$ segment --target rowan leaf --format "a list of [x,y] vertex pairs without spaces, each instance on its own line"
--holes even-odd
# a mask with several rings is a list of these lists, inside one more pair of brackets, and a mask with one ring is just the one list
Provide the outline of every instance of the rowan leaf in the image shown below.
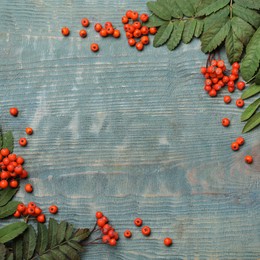
[[244,7],[250,8],[253,9],[260,10],[260,1],[258,0],[236,0],[236,3]]
[[11,154],[13,152],[14,140],[13,135],[11,131],[6,131],[8,132],[5,132],[2,136],[3,141],[2,148],[8,148]]
[[230,29],[225,41],[225,47],[228,59],[231,65],[232,64],[235,62],[241,61],[240,60],[243,50],[243,45],[234,33],[232,29]]
[[14,255],[15,260],[23,260],[23,241],[21,237],[22,236],[18,236],[14,241],[13,245],[13,249]]
[[168,10],[169,10],[170,13],[172,17],[177,18],[182,18],[183,16],[183,14],[180,8],[176,2],[176,0],[158,0],[158,3],[162,5]]
[[204,22],[201,20],[195,20],[197,21],[195,30],[194,35],[194,36],[198,38],[202,34],[204,26]]
[[17,222],[8,225],[0,229],[0,243],[5,243],[15,238],[21,234],[27,229],[28,225],[24,222]]
[[260,85],[260,67],[256,75],[255,82],[257,85]]
[[196,20],[194,19],[190,20],[187,20],[185,23],[185,25],[182,36],[182,41],[187,44],[192,40],[195,30],[196,26]]
[[6,252],[7,251],[5,245],[4,244],[0,244],[0,260],[5,260]]
[[39,257],[40,260],[56,260],[60,258],[54,258],[50,252],[47,252],[47,253]]
[[48,244],[48,232],[47,228],[44,224],[40,223],[38,223],[37,226],[37,230],[38,232],[37,237],[37,241],[36,250],[40,255],[44,253],[46,249]]
[[66,221],[62,221],[58,226],[57,235],[57,243],[59,244],[65,240],[66,229],[67,227],[67,223]]
[[67,227],[65,237],[66,240],[69,240],[72,236],[73,235],[73,231],[74,229],[72,224],[68,224]]
[[148,3],[147,1],[147,6],[149,10],[155,14],[155,15],[164,20],[170,20],[171,18],[171,14],[169,10],[170,9],[168,9],[163,5],[158,2],[149,1]]
[[66,259],[73,260],[80,260],[80,256],[79,255],[75,249],[65,244],[60,246],[59,245],[59,250],[69,258]]
[[260,59],[260,26],[257,31],[254,34],[248,44],[246,48],[246,53],[243,59],[241,64],[241,68],[240,68],[243,79],[246,81],[250,80],[255,74],[259,67]]
[[24,233],[23,238],[23,257],[27,260],[29,260],[33,255],[35,250],[36,244],[36,233],[32,225],[29,225],[27,229]]
[[260,98],[259,98],[256,100],[245,109],[241,116],[241,121],[245,121],[249,119],[257,110],[260,106]]
[[10,187],[7,188],[0,191],[0,207],[1,207],[7,204],[13,197],[17,192],[18,190],[18,188],[14,189],[10,188]]
[[242,19],[238,17],[233,17],[231,21],[232,29],[236,35],[239,40],[245,45],[247,45],[250,39],[254,33],[255,31],[251,25],[246,22]]
[[148,22],[147,22],[143,24],[150,28],[151,27],[158,27],[165,23],[165,21],[161,19],[157,16],[154,14],[150,16]]
[[198,11],[196,14],[196,17],[207,15],[211,15],[209,14],[216,12],[224,7],[229,4],[229,0],[215,0],[210,2],[213,2],[211,3]]
[[172,32],[174,24],[172,23],[174,22],[168,22],[160,27],[154,38],[153,45],[154,47],[158,47],[166,43],[170,36]]
[[182,13],[187,17],[191,17],[195,14],[195,10],[193,5],[189,0],[185,0],[185,2],[182,0],[175,0],[177,5],[178,5]]
[[69,260],[68,259],[65,254],[63,254],[59,249],[55,249],[51,251],[51,256],[52,254],[53,259],[65,260]]
[[177,21],[175,22],[174,23],[174,28],[170,38],[167,43],[167,46],[170,51],[174,50],[179,44],[181,40],[183,31],[184,29],[184,25],[185,25],[184,21]]
[[57,245],[57,237],[58,223],[55,219],[51,218],[49,219],[48,234],[48,248],[52,248],[53,246]]
[[245,21],[249,23],[257,29],[260,25],[260,14],[256,11],[243,7],[235,3],[234,5],[233,3],[233,15],[239,17]]
[[90,233],[89,229],[85,228],[83,229],[79,229],[73,234],[72,241],[80,242],[86,239],[90,234]]
[[244,100],[249,98],[259,93],[260,93],[260,85],[253,84],[247,88],[243,93],[241,97]]
[[0,219],[1,219],[5,218],[14,214],[17,208],[18,204],[22,203],[18,201],[11,201],[9,202],[4,206],[0,208]]
[[242,131],[242,133],[246,133],[252,130],[257,127],[260,123],[260,112],[259,112],[255,114],[247,121],[247,122]]
[[201,36],[201,40],[202,44],[201,43],[202,48],[201,48],[204,53],[211,52],[217,48],[225,39],[230,29],[231,24],[229,19],[227,17],[226,19],[219,21],[215,24],[215,26],[210,29]]
[[78,243],[74,241],[69,241],[67,242],[69,246],[70,246],[79,252],[83,252],[84,250],[82,246]]

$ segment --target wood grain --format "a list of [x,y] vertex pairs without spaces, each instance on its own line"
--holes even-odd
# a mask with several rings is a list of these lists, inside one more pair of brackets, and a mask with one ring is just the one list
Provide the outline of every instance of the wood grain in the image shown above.
[[[147,12],[145,1],[86,0],[68,1],[2,0],[0,4],[0,87],[2,95],[1,104],[1,125],[4,130],[13,130],[16,138],[15,151],[26,158],[26,167],[30,173],[30,180],[36,189],[32,196],[20,190],[18,197],[26,202],[33,200],[46,209],[53,202],[61,207],[57,219],[68,219],[78,227],[93,227],[96,210],[101,210],[109,217],[121,236],[118,247],[112,248],[104,245],[89,247],[83,255],[83,259],[174,259],[231,259],[255,260],[260,258],[260,192],[259,188],[260,172],[259,152],[260,148],[260,128],[246,135],[246,143],[238,153],[231,152],[230,145],[241,132],[243,125],[239,120],[241,112],[233,102],[228,106],[222,101],[225,91],[216,99],[209,98],[203,91],[203,81],[198,69],[206,62],[206,57],[200,50],[200,42],[195,40],[189,45],[181,44],[175,52],[169,52],[165,47],[156,49],[149,45],[142,53],[128,47],[125,37],[117,40],[111,38],[101,39],[93,30],[93,23],[111,21],[122,30],[121,17],[127,9],[134,9],[140,12]],[[152,227],[152,235],[145,239],[133,224],[134,217],[143,217],[144,223]],[[78,36],[81,17],[89,17],[91,23],[86,40]],[[36,133],[28,138],[28,148],[22,148],[17,145],[18,138],[25,135],[24,128],[30,125]],[[166,235],[174,238],[174,245],[170,248],[163,247],[163,239]],[[60,30],[63,26],[71,27],[71,36],[67,38],[61,37]],[[8,108],[15,105],[20,111],[19,117],[14,118],[9,115]],[[100,43],[100,52],[93,54],[88,48],[92,42]],[[250,153],[256,161],[250,166],[243,162],[244,155]],[[122,234],[127,227],[133,231],[133,239],[126,241]],[[220,122],[223,117],[231,118],[231,126],[227,129],[222,127]],[[241,95],[237,92],[232,95],[233,101]]]

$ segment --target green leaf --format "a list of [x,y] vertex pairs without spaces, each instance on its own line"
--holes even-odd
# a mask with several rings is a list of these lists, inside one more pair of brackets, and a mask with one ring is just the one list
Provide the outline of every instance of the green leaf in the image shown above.
[[233,17],[231,21],[232,28],[234,32],[240,41],[245,45],[247,45],[250,39],[254,33],[255,31],[252,26],[240,18],[238,17]]
[[167,10],[169,10],[170,13],[172,17],[177,18],[182,18],[183,16],[183,14],[180,8],[176,2],[176,0],[158,0],[158,2],[159,4],[164,6]]
[[59,244],[65,240],[65,235],[67,226],[67,222],[66,221],[62,221],[59,225],[58,227],[57,234],[57,243]]
[[241,64],[241,68],[240,68],[243,79],[246,81],[250,80],[255,74],[259,66],[260,60],[260,43],[259,45],[260,39],[260,26],[249,42],[246,49],[246,53],[243,59]]
[[80,260],[80,256],[79,255],[75,249],[65,244],[61,246],[59,246],[59,250],[63,253],[69,258],[67,259],[74,260]]
[[249,98],[259,93],[260,93],[260,85],[253,84],[247,88],[243,93],[241,97],[244,100]]
[[198,38],[202,34],[204,26],[204,22],[201,20],[197,20],[196,26],[194,34],[194,36]]
[[48,231],[46,226],[44,225],[46,224],[38,223],[37,226],[38,233],[37,237],[37,241],[36,250],[41,256],[44,253],[47,247],[48,243]]
[[74,229],[72,224],[68,224],[67,227],[65,237],[66,240],[69,240],[72,236],[73,235],[73,231]]
[[22,236],[18,236],[14,241],[13,245],[13,249],[14,255],[15,260],[23,260],[23,241],[21,237]]
[[170,20],[171,18],[171,14],[167,8],[163,5],[157,2],[155,2],[149,1],[151,2],[147,2],[147,6],[149,10],[155,14],[155,15],[164,20]]
[[1,244],[0,245],[0,260],[5,260],[6,250],[6,249],[5,245]]
[[0,207],[1,207],[7,204],[13,197],[16,193],[17,193],[18,189],[19,188],[13,189],[9,187],[5,189],[0,191]]
[[57,237],[58,223],[55,219],[51,218],[49,220],[48,237],[48,247],[51,248],[56,245],[57,245]]
[[250,8],[253,9],[260,10],[260,1],[258,0],[236,0],[236,3],[244,7]]
[[82,246],[78,243],[74,241],[69,241],[67,242],[69,246],[73,248],[79,252],[83,252],[84,250]]
[[260,85],[260,69],[259,69],[256,75],[255,82],[257,85]]
[[39,257],[40,260],[56,260],[60,258],[54,258],[51,253],[47,253]]
[[184,15],[188,17],[192,17],[195,13],[195,11],[194,7],[190,1],[189,0],[185,0],[185,2],[182,0],[175,0],[177,4],[181,10]]
[[161,19],[157,16],[154,14],[150,16],[148,22],[142,24],[145,25],[150,28],[151,27],[158,27],[165,23],[165,21]]
[[154,38],[153,45],[154,47],[158,47],[164,44],[169,38],[172,32],[174,24],[173,23],[172,21],[161,26],[156,34]]
[[6,260],[13,260],[14,258],[14,254],[9,252],[9,253],[6,258]]
[[90,234],[90,233],[89,229],[85,228],[86,229],[79,229],[75,232],[73,236],[72,241],[80,242],[86,239]]
[[0,229],[0,243],[5,243],[15,238],[19,235],[21,234],[27,229],[28,225],[24,222],[17,222],[8,225]]
[[8,148],[11,154],[13,151],[14,140],[13,135],[11,131],[7,131],[7,132],[3,134],[2,139],[3,137],[3,143],[2,147],[4,148]]
[[53,259],[65,260],[69,260],[68,259],[66,256],[67,255],[64,255],[59,249],[55,249],[51,251],[51,256],[52,254]]
[[24,233],[23,238],[23,257],[27,260],[28,260],[33,256],[36,245],[36,233],[34,229],[30,224],[27,229]]
[[216,12],[224,7],[229,4],[229,0],[219,0],[215,1],[212,1],[212,3],[206,6],[197,12],[196,15],[197,17],[206,15],[210,15],[211,13]]
[[167,41],[167,46],[170,51],[174,50],[177,47],[181,40],[183,31],[184,29],[184,21],[176,21],[178,22],[174,22],[174,29],[168,42]]
[[260,105],[260,98],[259,98],[256,100],[245,109],[241,116],[241,121],[245,121],[247,120],[256,112]]
[[246,133],[252,130],[257,127],[260,123],[260,112],[259,112],[255,114],[247,121],[247,122],[242,131],[242,133]]
[[230,21],[227,17],[226,19],[217,22],[214,27],[213,27],[206,32],[201,36],[201,40],[202,44],[201,43],[202,49],[202,50],[204,53],[211,52],[217,48],[224,40],[228,34],[231,24],[230,26]]
[[22,203],[18,201],[11,201],[4,206],[0,208],[0,219],[1,219],[5,218],[14,214],[17,208],[18,204]]
[[240,18],[249,23],[257,29],[260,25],[260,14],[256,13],[258,12],[247,8],[245,8],[235,3],[233,6],[233,15],[236,16],[240,17]]
[[215,24],[228,18],[229,18],[230,11],[229,7],[225,7],[219,11],[208,16],[203,19],[204,25],[204,32],[208,32],[207,31],[215,26]]
[[194,19],[190,20],[186,20],[184,30],[182,36],[182,41],[187,44],[192,40],[195,30],[196,26],[196,20]]
[[228,59],[230,63],[231,64],[232,64],[237,61],[240,61],[240,58],[242,54],[243,50],[243,45],[234,33],[232,29],[231,29],[228,34],[225,41],[225,47]]

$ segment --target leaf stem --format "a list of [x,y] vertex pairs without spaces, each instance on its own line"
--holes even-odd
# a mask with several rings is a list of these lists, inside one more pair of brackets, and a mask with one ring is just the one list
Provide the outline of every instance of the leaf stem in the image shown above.
[[252,80],[256,78],[256,75],[255,75],[245,83],[247,84],[252,81]]
[[233,15],[233,9],[232,11],[233,7],[233,0],[230,0],[230,19],[232,19]]

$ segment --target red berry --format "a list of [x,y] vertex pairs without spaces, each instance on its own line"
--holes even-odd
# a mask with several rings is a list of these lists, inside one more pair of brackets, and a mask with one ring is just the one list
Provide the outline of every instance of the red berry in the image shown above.
[[125,230],[124,235],[126,238],[131,238],[132,234],[130,230]]
[[135,46],[136,42],[135,39],[131,38],[129,39],[128,40],[128,44],[131,46]]
[[20,176],[21,179],[24,179],[28,177],[28,172],[25,170],[23,170],[21,175]]
[[1,151],[1,155],[5,157],[9,155],[10,153],[9,149],[7,148],[2,148]]
[[37,216],[37,221],[40,223],[44,223],[46,221],[45,216],[44,214],[39,214],[41,215]]
[[243,137],[238,137],[236,140],[236,141],[239,145],[239,146],[243,145],[245,141]]
[[237,107],[242,108],[244,105],[244,100],[240,98],[236,100],[236,103]]
[[139,227],[142,226],[143,221],[142,220],[141,218],[137,218],[134,220],[134,224]]
[[240,67],[240,66],[238,62],[234,62],[232,65],[232,69],[233,68],[239,69]]
[[121,34],[119,30],[117,29],[115,29],[113,35],[114,38],[119,38]]
[[109,22],[106,22],[104,26],[105,28],[106,29],[110,27],[112,27],[113,29],[113,27],[112,23],[108,21]]
[[116,246],[117,242],[115,238],[111,238],[109,241],[109,245],[112,246]]
[[205,67],[201,67],[201,68],[200,70],[201,74],[205,75],[207,71],[207,68]]
[[151,232],[151,231],[150,227],[146,226],[145,225],[142,229],[142,234],[146,236],[149,236]]
[[99,211],[97,212],[96,213],[96,218],[99,219],[102,217],[103,217],[103,213]]
[[99,49],[99,45],[96,43],[92,43],[90,47],[91,51],[93,52],[97,52]]
[[0,183],[0,188],[3,189],[7,188],[8,186],[8,181],[6,180],[1,180]]
[[149,28],[146,26],[142,26],[140,30],[141,30],[142,35],[148,35],[149,33]]
[[231,93],[233,93],[235,91],[235,87],[228,87],[228,91]]
[[229,79],[228,85],[227,83],[228,87],[234,87],[234,81],[230,80]]
[[17,157],[16,154],[9,154],[8,157],[9,160],[12,161],[16,161]]
[[22,214],[18,211],[16,211],[13,215],[14,217],[19,218],[21,215]]
[[101,37],[107,37],[108,34],[106,29],[104,28],[102,28],[99,33]]
[[25,185],[25,191],[29,193],[30,193],[34,190],[33,189],[32,185],[28,183],[28,184]]
[[96,32],[100,32],[102,28],[102,25],[100,23],[96,23],[94,27],[94,28]]
[[111,238],[107,235],[103,235],[105,236],[102,236],[102,242],[106,244],[109,243],[110,239]]
[[67,36],[71,33],[70,32],[69,28],[65,27],[64,26],[61,30],[61,33],[64,35],[62,36]]
[[129,32],[126,32],[125,34],[127,39],[133,38],[133,34]]
[[114,238],[115,234],[114,230],[112,229],[111,228],[108,232],[108,234],[110,238]]
[[222,73],[222,69],[221,68],[217,68],[215,71],[215,72],[217,75],[221,75]]
[[231,101],[232,100],[230,96],[224,96],[224,98],[223,99],[226,104],[229,104]]
[[16,117],[17,116],[19,112],[17,108],[13,107],[12,109],[11,107],[9,111],[11,115]]
[[144,47],[144,46],[142,42],[137,42],[135,46],[137,47],[135,48],[139,51],[142,51]]
[[103,219],[101,218],[97,220],[97,224],[99,227],[103,227],[106,223],[107,222]]
[[128,17],[127,16],[123,16],[121,20],[123,24],[127,24],[129,21]]
[[172,239],[168,237],[164,239],[164,245],[168,247],[172,245]]
[[212,89],[212,87],[207,85],[205,85],[204,88],[205,91],[208,92]]
[[20,138],[19,141],[20,146],[24,146],[23,147],[27,145],[27,139],[23,137],[24,138]]
[[157,28],[155,27],[151,27],[149,30],[150,34],[155,35],[157,32]]
[[225,83],[228,83],[229,81],[229,77],[227,76],[223,76],[222,80],[224,84]]
[[107,26],[106,29],[108,35],[113,35],[114,31],[114,28],[111,26]]
[[230,120],[227,118],[223,118],[222,120],[222,124],[224,127],[228,127],[230,124]]
[[239,70],[236,68],[232,68],[231,73],[232,74],[236,76],[239,74]]
[[130,26],[127,26],[126,30],[127,28],[127,32],[129,32],[133,34],[135,30],[135,29],[132,25],[128,25]]
[[245,156],[245,161],[248,165],[249,164],[253,163],[253,157],[249,155]]
[[55,205],[51,205],[49,208],[49,212],[52,214],[56,214],[58,211],[58,207]]
[[80,37],[85,38],[87,35],[87,31],[84,29],[82,29],[82,31],[81,29],[79,33]]
[[138,12],[134,11],[131,13],[131,17],[130,17],[133,21],[137,20],[139,16]]
[[225,64],[223,60],[219,60],[218,62],[217,60],[217,65],[219,68],[223,68]]
[[25,211],[26,207],[23,203],[20,203],[19,205],[18,203],[17,210],[18,211],[21,213],[23,213]]
[[17,180],[13,179],[11,181],[10,179],[9,186],[12,188],[17,188],[19,184]]
[[126,12],[126,16],[127,18],[131,18],[133,11],[131,10],[127,10]]
[[145,45],[149,44],[149,37],[147,36],[142,36],[141,38],[141,42]]
[[212,60],[211,62],[211,66],[217,66],[217,60]]
[[205,85],[212,85],[212,80],[210,79],[206,79],[205,81]]
[[83,18],[81,21],[82,26],[87,27],[89,26],[89,20],[87,18]]
[[10,172],[8,171],[3,171],[0,173],[0,177],[2,180],[10,178]]
[[133,24],[133,27],[136,29],[140,29],[142,26],[140,22],[139,21],[135,21]]
[[240,81],[238,82],[237,83],[237,88],[242,91],[245,87],[245,82],[241,81]]
[[21,165],[25,162],[24,161],[23,157],[19,156],[16,158],[16,163],[18,164],[22,164]]
[[239,144],[237,142],[233,142],[231,145],[231,149],[234,151],[238,151],[239,149]]
[[35,207],[34,210],[36,216],[40,215],[42,213],[42,209],[38,208],[40,207]]
[[209,96],[214,97],[218,96],[217,95],[217,93],[215,89],[213,89],[209,91]]
[[23,170],[23,167],[20,165],[19,165],[14,168],[14,172],[19,175],[22,174]]
[[145,13],[144,13],[140,15],[140,20],[143,22],[147,22],[149,19],[149,15]]

